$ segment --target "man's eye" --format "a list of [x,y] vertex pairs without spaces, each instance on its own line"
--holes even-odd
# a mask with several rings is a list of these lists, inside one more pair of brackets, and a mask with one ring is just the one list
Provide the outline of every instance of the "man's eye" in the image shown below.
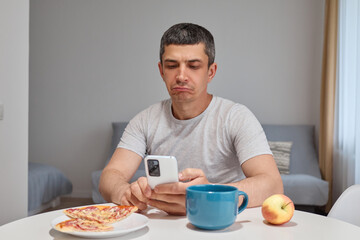
[[173,69],[177,67],[177,65],[167,65],[166,67],[170,69]]
[[198,65],[190,65],[189,67],[192,69],[199,69],[201,67]]

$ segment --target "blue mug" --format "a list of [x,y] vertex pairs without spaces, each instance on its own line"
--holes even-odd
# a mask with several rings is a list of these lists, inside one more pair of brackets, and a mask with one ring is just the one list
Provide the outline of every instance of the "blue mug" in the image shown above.
[[[238,190],[236,187],[225,185],[208,184],[204,185],[195,185],[191,186],[186,189],[186,209],[187,217],[191,224],[198,228],[212,230],[223,229],[232,225],[235,221],[237,215],[245,209],[248,203],[248,197],[246,193]],[[243,201],[240,207],[238,207],[239,197],[241,194],[243,197]]]

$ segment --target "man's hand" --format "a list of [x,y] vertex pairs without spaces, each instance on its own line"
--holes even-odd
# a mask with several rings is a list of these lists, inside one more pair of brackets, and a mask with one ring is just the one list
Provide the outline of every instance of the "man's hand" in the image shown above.
[[206,177],[204,173],[201,169],[193,169],[189,168],[179,173],[179,181],[181,182],[157,185],[152,192],[150,198],[148,202],[149,205],[155,207],[173,215],[186,215],[186,189],[188,186],[200,184],[210,184]]
[[151,189],[149,185],[148,186],[147,178],[145,177],[140,177],[138,180],[130,184],[122,196],[121,201],[120,200],[121,205],[132,205],[137,206],[139,210],[145,210],[147,207],[148,202],[151,195]]

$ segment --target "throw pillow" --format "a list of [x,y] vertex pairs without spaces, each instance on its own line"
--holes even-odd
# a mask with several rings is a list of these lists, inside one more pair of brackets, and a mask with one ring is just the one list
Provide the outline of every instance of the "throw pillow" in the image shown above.
[[277,141],[277,142],[272,141],[268,141],[270,148],[272,152],[278,168],[280,172],[280,174],[289,174],[290,161],[290,157],[291,149],[293,143],[291,142],[281,142]]

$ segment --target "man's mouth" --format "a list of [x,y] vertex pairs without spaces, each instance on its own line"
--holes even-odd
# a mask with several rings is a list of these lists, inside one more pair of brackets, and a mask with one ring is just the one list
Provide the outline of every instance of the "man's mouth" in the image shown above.
[[171,89],[174,91],[183,92],[187,92],[191,91],[191,89],[186,87],[175,87]]

